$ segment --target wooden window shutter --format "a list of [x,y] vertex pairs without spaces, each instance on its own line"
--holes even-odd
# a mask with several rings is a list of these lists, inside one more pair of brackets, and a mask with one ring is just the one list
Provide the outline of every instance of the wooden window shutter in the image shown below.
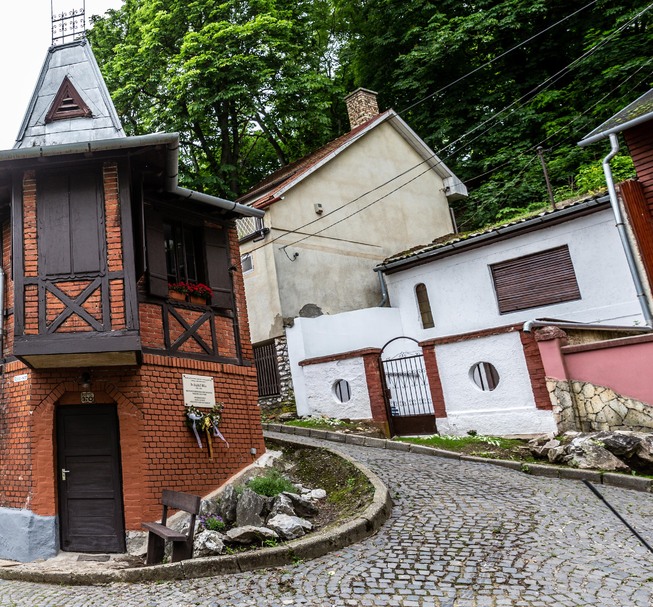
[[426,329],[435,327],[430,303],[426,286],[422,282],[416,286],[415,290],[422,324],[422,328]]
[[213,292],[212,305],[222,308],[233,308],[233,301],[232,282],[230,273],[231,259],[229,247],[228,232],[226,227],[221,229],[205,227],[204,232],[204,240],[206,255],[206,273],[208,284]]
[[499,310],[501,314],[574,300],[582,299],[568,248],[568,245],[559,247],[503,262],[490,266],[496,292]]
[[147,261],[148,286],[150,294],[157,297],[168,297],[168,279],[165,252],[165,248],[163,222],[161,215],[151,207],[145,206],[145,221]]

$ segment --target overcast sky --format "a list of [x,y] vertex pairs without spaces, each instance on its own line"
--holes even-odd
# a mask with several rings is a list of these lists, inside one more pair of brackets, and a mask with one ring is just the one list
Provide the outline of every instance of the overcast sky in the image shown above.
[[[0,97],[0,149],[12,148],[51,42],[51,0],[26,0],[15,2],[4,0],[0,5],[0,78],[3,83],[3,93]],[[100,14],[111,8],[119,8],[122,4],[122,0],[86,0],[86,14],[88,23],[91,15]],[[59,13],[82,7],[82,0],[53,0],[55,13]]]

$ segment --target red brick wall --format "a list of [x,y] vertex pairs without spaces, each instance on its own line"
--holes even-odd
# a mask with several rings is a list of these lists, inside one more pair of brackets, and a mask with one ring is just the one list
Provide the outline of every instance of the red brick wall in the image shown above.
[[534,333],[528,333],[522,330],[520,330],[520,338],[533,392],[536,408],[544,410],[551,410],[552,406],[548,391],[546,384],[546,374],[540,352]]
[[[164,487],[203,495],[213,490],[253,460],[252,447],[260,454],[265,450],[257,405],[257,387],[254,367],[144,354],[141,367],[90,368],[92,388],[99,402],[116,402],[119,418],[125,515],[127,529],[140,529],[140,522],[160,517],[160,495]],[[78,404],[80,399],[79,369],[33,370],[16,361],[5,364],[0,403],[0,506],[30,509],[39,515],[53,515],[57,513],[55,413],[57,404]],[[216,399],[225,405],[221,429],[229,444],[229,448],[218,439],[213,439],[215,457],[210,461],[204,436],[204,449],[200,450],[191,431],[185,425],[182,380],[183,373],[212,376],[215,381]],[[122,249],[116,164],[108,163],[104,167],[105,204],[108,264],[111,271],[122,270]],[[37,276],[36,232],[36,186],[34,172],[26,172],[23,179],[25,246],[25,276]],[[143,346],[153,348],[164,348],[161,306],[140,303],[139,310]],[[249,361],[253,360],[246,309],[242,272],[236,271],[233,278],[243,356]],[[232,318],[217,317],[216,334],[220,356],[236,358],[236,338]],[[125,328],[124,285],[123,280],[113,280],[110,287],[113,329]],[[38,303],[36,289],[26,288],[26,332],[37,333]],[[9,224],[3,226],[2,264],[10,276],[11,237]],[[230,232],[232,263],[240,269],[240,258],[235,227]],[[13,308],[13,283],[9,280],[5,307]],[[85,308],[95,317],[100,307],[92,297]],[[201,313],[184,310],[189,322]],[[79,331],[83,324],[70,320],[69,327]],[[5,353],[11,353],[12,333],[5,345]],[[27,381],[14,382],[16,375],[27,375]],[[210,344],[211,333],[203,330],[202,337]],[[83,285],[67,285],[73,293]],[[187,348],[196,353],[191,339]],[[49,318],[56,316],[57,310],[53,308]]]
[[0,302],[0,308],[4,305],[5,310],[13,310],[5,319],[4,328],[5,334],[3,342],[3,351],[0,355],[4,356],[8,353],[13,351],[14,323],[13,325],[14,285],[12,267],[12,257],[11,252],[12,248],[11,229],[11,225],[8,220],[2,227],[2,249],[1,253],[2,257],[2,267],[5,277],[5,298],[4,302]]
[[[144,355],[144,365],[138,368],[97,368],[91,370],[92,389],[98,402],[116,402],[119,418],[126,527],[139,530],[141,521],[154,520],[160,516],[160,498],[162,489],[166,488],[206,495],[252,461],[251,448],[256,448],[258,456],[265,450],[256,400],[255,372],[252,368],[150,355]],[[57,513],[56,488],[55,408],[57,403],[77,404],[80,391],[78,370],[32,371],[17,363],[9,363],[5,377],[5,407],[7,423],[2,426],[0,472],[3,481],[0,490],[0,505],[18,508],[27,506],[37,514],[48,516]],[[202,436],[204,448],[200,450],[191,431],[185,426],[182,380],[183,373],[212,376],[215,380],[216,400],[225,403],[220,429],[229,443],[229,448],[218,439],[213,438],[214,460],[209,460],[206,438]],[[19,373],[28,375],[29,381],[14,383],[13,377]]]
[[425,370],[428,378],[431,397],[436,418],[443,418],[447,417],[446,407],[437,362],[435,348],[434,344],[430,343],[421,344],[424,357]]

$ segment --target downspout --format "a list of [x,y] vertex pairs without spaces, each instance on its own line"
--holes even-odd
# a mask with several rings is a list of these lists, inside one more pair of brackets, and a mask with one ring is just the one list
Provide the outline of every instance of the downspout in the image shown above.
[[389,297],[384,277],[382,268],[375,268],[374,271],[378,273],[379,282],[381,288],[382,298],[377,307],[384,307],[388,304]]
[[603,168],[608,188],[609,196],[617,228],[626,257],[631,275],[636,289],[637,295],[644,318],[646,326],[650,328],[653,326],[653,319],[649,305],[646,297],[645,290],[641,276],[635,260],[635,256],[627,233],[620,205],[618,199],[611,169],[610,162],[616,155],[619,150],[618,136],[615,134],[610,134],[611,150],[603,161]]

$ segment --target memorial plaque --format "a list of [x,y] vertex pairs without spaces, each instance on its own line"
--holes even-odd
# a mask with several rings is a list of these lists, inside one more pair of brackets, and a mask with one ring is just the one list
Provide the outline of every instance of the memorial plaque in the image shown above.
[[212,408],[216,405],[214,386],[214,378],[210,376],[203,376],[183,374],[183,382],[184,404],[187,406],[192,406],[202,408]]

